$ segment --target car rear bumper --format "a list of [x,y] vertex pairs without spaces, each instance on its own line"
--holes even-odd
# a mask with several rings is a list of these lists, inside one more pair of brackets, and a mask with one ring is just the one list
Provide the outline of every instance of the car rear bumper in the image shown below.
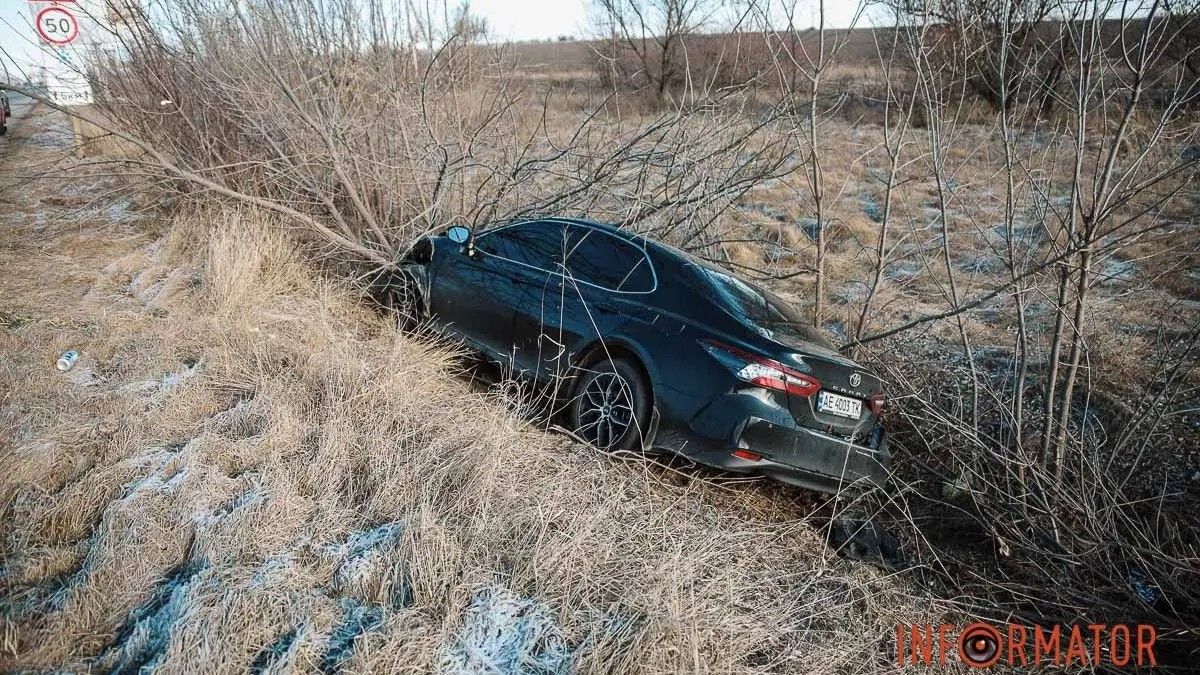
[[757,461],[747,460],[730,454],[730,459],[738,464],[734,468],[753,471],[787,483],[825,492],[860,489],[872,486],[884,486],[888,473],[887,465],[890,457],[882,430],[876,430],[870,446],[856,444],[846,439],[805,428],[784,426],[756,418],[749,418],[741,434],[738,445],[762,457]]
[[[686,430],[673,426],[664,418],[654,445],[680,453],[703,464],[730,471],[761,474],[779,481],[822,492],[857,491],[886,484],[890,459],[885,433],[878,427],[852,440],[797,425],[788,412],[757,395],[731,394],[722,397],[691,421]],[[739,449],[752,453],[751,457],[734,455]]]

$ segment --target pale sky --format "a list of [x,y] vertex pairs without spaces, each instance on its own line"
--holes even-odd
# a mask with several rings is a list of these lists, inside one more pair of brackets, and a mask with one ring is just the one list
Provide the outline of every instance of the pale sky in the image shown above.
[[587,23],[586,0],[527,0],[523,2],[511,0],[474,0],[471,4],[473,10],[487,19],[491,30],[497,39],[521,40],[551,38],[561,35],[577,36],[585,31]]
[[[487,19],[494,40],[552,39],[561,35],[588,36],[588,0],[471,0],[473,11]],[[13,58],[24,67],[38,62],[37,36],[33,33],[29,1],[25,0],[0,0],[0,61],[7,65],[10,77],[17,81],[24,80],[14,68]],[[859,0],[826,0],[826,25],[832,28],[846,27],[854,14]],[[806,27],[814,21],[817,0],[800,0],[797,21],[798,27]],[[451,8],[458,4],[456,0],[444,0]],[[442,0],[431,0],[431,5],[440,6]],[[101,0],[82,0],[86,3]],[[0,67],[0,77],[5,72]]]
[[33,59],[32,55],[37,50],[32,41],[37,39],[33,32],[28,3],[23,0],[0,0],[0,77],[4,77],[6,69],[9,79],[19,83],[24,79],[14,67],[13,58],[24,67]]

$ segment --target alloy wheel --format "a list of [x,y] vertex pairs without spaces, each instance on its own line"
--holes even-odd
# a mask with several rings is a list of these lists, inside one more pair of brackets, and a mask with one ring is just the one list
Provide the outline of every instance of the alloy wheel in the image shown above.
[[577,433],[586,440],[600,448],[606,450],[617,446],[634,423],[634,393],[629,383],[617,372],[599,372],[587,381],[580,394]]

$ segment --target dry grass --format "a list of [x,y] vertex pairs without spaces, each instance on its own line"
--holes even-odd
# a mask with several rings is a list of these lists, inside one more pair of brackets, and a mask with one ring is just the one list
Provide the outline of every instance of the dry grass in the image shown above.
[[[680,477],[644,461],[623,462],[538,432],[507,408],[503,387],[481,393],[453,375],[460,367],[449,352],[400,337],[345,286],[315,273],[281,231],[297,225],[212,206],[156,228],[118,222],[88,210],[89,194],[53,194],[22,188],[4,224],[4,387],[0,533],[5,588],[2,668],[108,668],[154,663],[176,670],[401,670],[507,668],[518,654],[546,671],[879,671],[893,667],[886,651],[895,624],[940,619],[948,604],[910,589],[911,575],[890,576],[834,558],[786,490],[760,484],[714,484],[693,473]],[[985,508],[1007,488],[989,483],[982,453],[1036,445],[1036,417],[1005,435],[1017,301],[1008,292],[954,321],[935,322],[872,346],[865,355],[889,380],[892,442],[899,459],[894,520],[908,552],[974,616],[1130,620],[1186,627],[1194,591],[1185,574],[1195,555],[1195,406],[1174,406],[1145,456],[1113,449],[1110,400],[1140,401],[1157,390],[1156,360],[1193,332],[1197,314],[1195,198],[1173,204],[1178,226],[1157,231],[1120,251],[1134,262],[1129,278],[1097,281],[1084,321],[1091,424],[1083,415],[1081,501],[1063,500],[1069,552],[1047,547],[1043,521],[1007,510],[995,520]],[[920,123],[908,130],[887,243],[888,263],[868,320],[868,333],[945,309],[950,267],[965,298],[1005,283],[1002,149],[994,119],[973,108],[946,142],[947,232],[954,245],[943,248],[929,134]],[[882,130],[850,104],[825,117],[819,135],[826,155],[829,307],[824,328],[839,343],[855,327],[873,271],[886,165]],[[656,236],[717,242],[702,251],[751,274],[779,276],[771,286],[803,307],[811,305],[812,203],[801,174],[792,172],[720,201],[711,223],[678,209],[682,234],[651,218],[637,228]],[[531,87],[493,146],[505,162],[520,154],[506,144],[544,124],[545,143],[564,144],[601,95],[577,66],[517,75]],[[1070,183],[1070,135],[1060,119],[1019,130],[1018,159],[1049,181],[1051,201]],[[1053,319],[1056,276],[1050,270],[1029,279],[1030,401],[1041,392]],[[362,182],[384,223],[409,223],[391,201],[424,199],[435,171]],[[621,99],[605,111],[577,157],[591,161],[614,143],[614,125],[641,129],[662,112]],[[464,175],[429,225],[490,216],[469,198],[479,176]],[[501,195],[515,209],[561,193],[571,181],[539,172]],[[365,149],[397,140],[395,116],[366,116],[345,118]],[[1017,187],[1015,226],[1053,226],[1024,178]],[[700,114],[673,138],[684,158],[718,134]],[[605,190],[571,207],[603,220],[624,217]],[[1183,124],[1186,134],[1155,152],[1154,162],[1168,161],[1196,143],[1199,125]],[[939,502],[945,480],[971,479],[970,505]],[[65,376],[49,369],[56,353],[82,346],[85,362]],[[978,367],[985,433],[972,433],[968,400]],[[1141,576],[1168,599],[1152,607],[1136,597]],[[1054,247],[1040,234],[1020,243],[1034,261]],[[751,137],[803,145],[782,124]],[[307,175],[308,160],[276,186],[286,195]],[[327,149],[303,145],[314,166],[325,167]],[[635,202],[647,198],[645,186],[615,191]],[[461,112],[445,104],[445,122],[461,124]],[[961,352],[962,334],[977,348],[971,360]],[[48,156],[30,150],[26,160],[49,166]],[[483,636],[525,636],[501,646]],[[391,244],[404,245],[412,229],[399,229]],[[258,86],[240,93],[257,106]],[[383,151],[370,166],[393,166]],[[1086,571],[1066,578],[1067,563]]]
[[[3,310],[0,427],[0,534],[4,587],[1,669],[127,669],[156,664],[168,672],[244,672],[253,665],[271,673],[340,669],[353,672],[503,669],[518,662],[542,672],[806,671],[857,672],[888,669],[887,640],[896,623],[938,618],[946,608],[909,591],[902,579],[834,557],[800,513],[782,513],[762,485],[715,486],[698,479],[678,481],[644,461],[623,462],[530,429],[519,417],[456,377],[452,353],[396,334],[390,322],[362,306],[348,288],[315,275],[289,241],[252,212],[221,210],[190,214],[162,227],[139,219],[121,222],[55,207],[44,185],[24,191],[2,221]],[[58,351],[81,348],[83,360],[67,374],[52,368]]]
[[108,121],[96,106],[86,106],[75,110],[82,116],[71,119],[76,139],[76,154],[82,157],[112,158],[135,158],[141,155],[135,146],[109,133],[96,123],[108,125]]

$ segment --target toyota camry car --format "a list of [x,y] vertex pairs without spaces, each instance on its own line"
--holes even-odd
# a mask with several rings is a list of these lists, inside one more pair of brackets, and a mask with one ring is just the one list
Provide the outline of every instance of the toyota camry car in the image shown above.
[[566,424],[581,438],[604,450],[665,449],[719,469],[760,474],[803,487],[830,492],[884,483],[889,456],[880,420],[884,399],[880,379],[831,347],[794,307],[758,286],[674,248],[607,225],[578,219],[546,218],[501,224],[477,233],[458,225],[440,235],[421,238],[405,255],[386,287],[403,315],[474,350],[553,391]]

